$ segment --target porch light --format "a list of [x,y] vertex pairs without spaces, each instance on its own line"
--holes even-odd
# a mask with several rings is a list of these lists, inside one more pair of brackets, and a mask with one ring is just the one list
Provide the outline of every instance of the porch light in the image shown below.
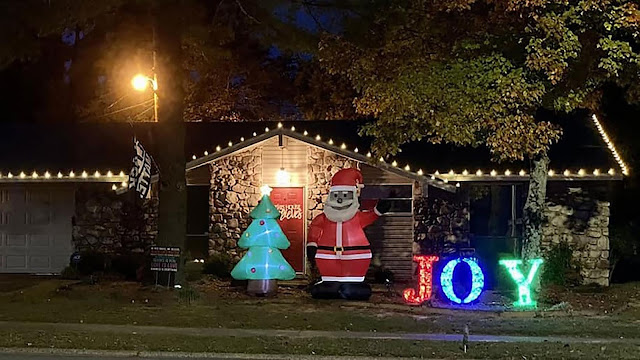
[[496,170],[491,170],[490,175],[492,176],[496,176],[497,174]]
[[217,145],[215,149],[217,150],[215,151],[220,151],[221,149],[222,148],[218,145],[218,147]]
[[265,184],[260,188],[261,192],[261,195],[265,195],[269,196],[272,190],[272,188]]
[[277,171],[276,176],[276,181],[278,185],[289,185],[291,181],[291,177],[289,173],[283,168],[279,168],[281,169]]

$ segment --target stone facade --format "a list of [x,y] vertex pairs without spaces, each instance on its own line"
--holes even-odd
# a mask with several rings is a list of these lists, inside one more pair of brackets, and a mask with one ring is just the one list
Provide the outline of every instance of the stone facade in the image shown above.
[[323,211],[323,205],[327,198],[330,186],[329,185],[331,179],[335,173],[344,168],[358,168],[358,162],[344,157],[334,153],[310,146],[308,149],[308,179],[307,190],[308,194],[307,201],[308,205],[307,220],[309,222]]
[[76,250],[81,252],[90,251],[97,251],[109,254],[143,253],[155,240],[157,233],[158,202],[156,198],[141,200],[134,198],[133,194],[118,195],[111,191],[104,189],[104,184],[82,186],[76,191],[75,212],[73,220],[73,233],[72,237]]
[[262,147],[255,147],[222,159],[210,164],[211,176],[210,209],[209,254],[225,253],[231,256],[233,262],[238,262],[243,254],[242,250],[237,247],[237,243],[243,231],[250,224],[251,220],[249,213],[258,203],[261,196],[260,191],[262,172]]
[[414,201],[414,254],[437,254],[442,255],[452,253],[463,247],[468,247],[470,239],[469,228],[470,216],[468,202],[462,201],[456,195],[444,193],[441,189],[429,188],[430,192],[427,197],[416,197]]
[[546,213],[546,222],[543,228],[543,234],[542,247],[543,251],[550,249],[554,245],[566,241],[574,250],[574,258],[580,266],[580,272],[585,284],[592,283],[607,286],[609,282],[609,227],[610,203],[599,199],[595,196],[580,188],[568,188],[563,191],[552,192],[547,197],[553,200],[548,202]]

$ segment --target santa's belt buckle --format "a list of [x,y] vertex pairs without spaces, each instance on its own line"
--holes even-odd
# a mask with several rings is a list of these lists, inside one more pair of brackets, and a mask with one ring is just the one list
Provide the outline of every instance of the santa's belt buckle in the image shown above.
[[340,246],[334,246],[333,249],[336,254],[340,255],[344,251],[344,247]]

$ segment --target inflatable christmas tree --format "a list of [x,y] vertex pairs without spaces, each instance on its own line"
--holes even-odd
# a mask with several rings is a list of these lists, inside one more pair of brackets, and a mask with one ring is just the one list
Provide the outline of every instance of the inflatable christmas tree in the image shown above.
[[269,197],[270,188],[266,185],[262,190],[263,196],[258,205],[251,211],[250,216],[253,220],[249,227],[243,233],[238,243],[238,247],[249,250],[231,272],[232,278],[240,280],[249,280],[247,289],[250,294],[263,295],[277,291],[277,280],[292,280],[295,276],[295,271],[284,258],[280,251],[289,247],[290,243],[277,222],[280,215]]

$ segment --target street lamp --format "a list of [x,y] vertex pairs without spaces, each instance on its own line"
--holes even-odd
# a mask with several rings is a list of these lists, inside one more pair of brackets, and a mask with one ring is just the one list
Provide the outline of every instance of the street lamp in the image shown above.
[[158,97],[157,95],[158,85],[155,73],[153,78],[151,78],[141,74],[138,74],[132,78],[131,83],[132,87],[137,91],[141,92],[146,90],[148,84],[152,84],[153,96],[154,118],[155,123],[158,121],[158,115],[157,111],[158,107]]

